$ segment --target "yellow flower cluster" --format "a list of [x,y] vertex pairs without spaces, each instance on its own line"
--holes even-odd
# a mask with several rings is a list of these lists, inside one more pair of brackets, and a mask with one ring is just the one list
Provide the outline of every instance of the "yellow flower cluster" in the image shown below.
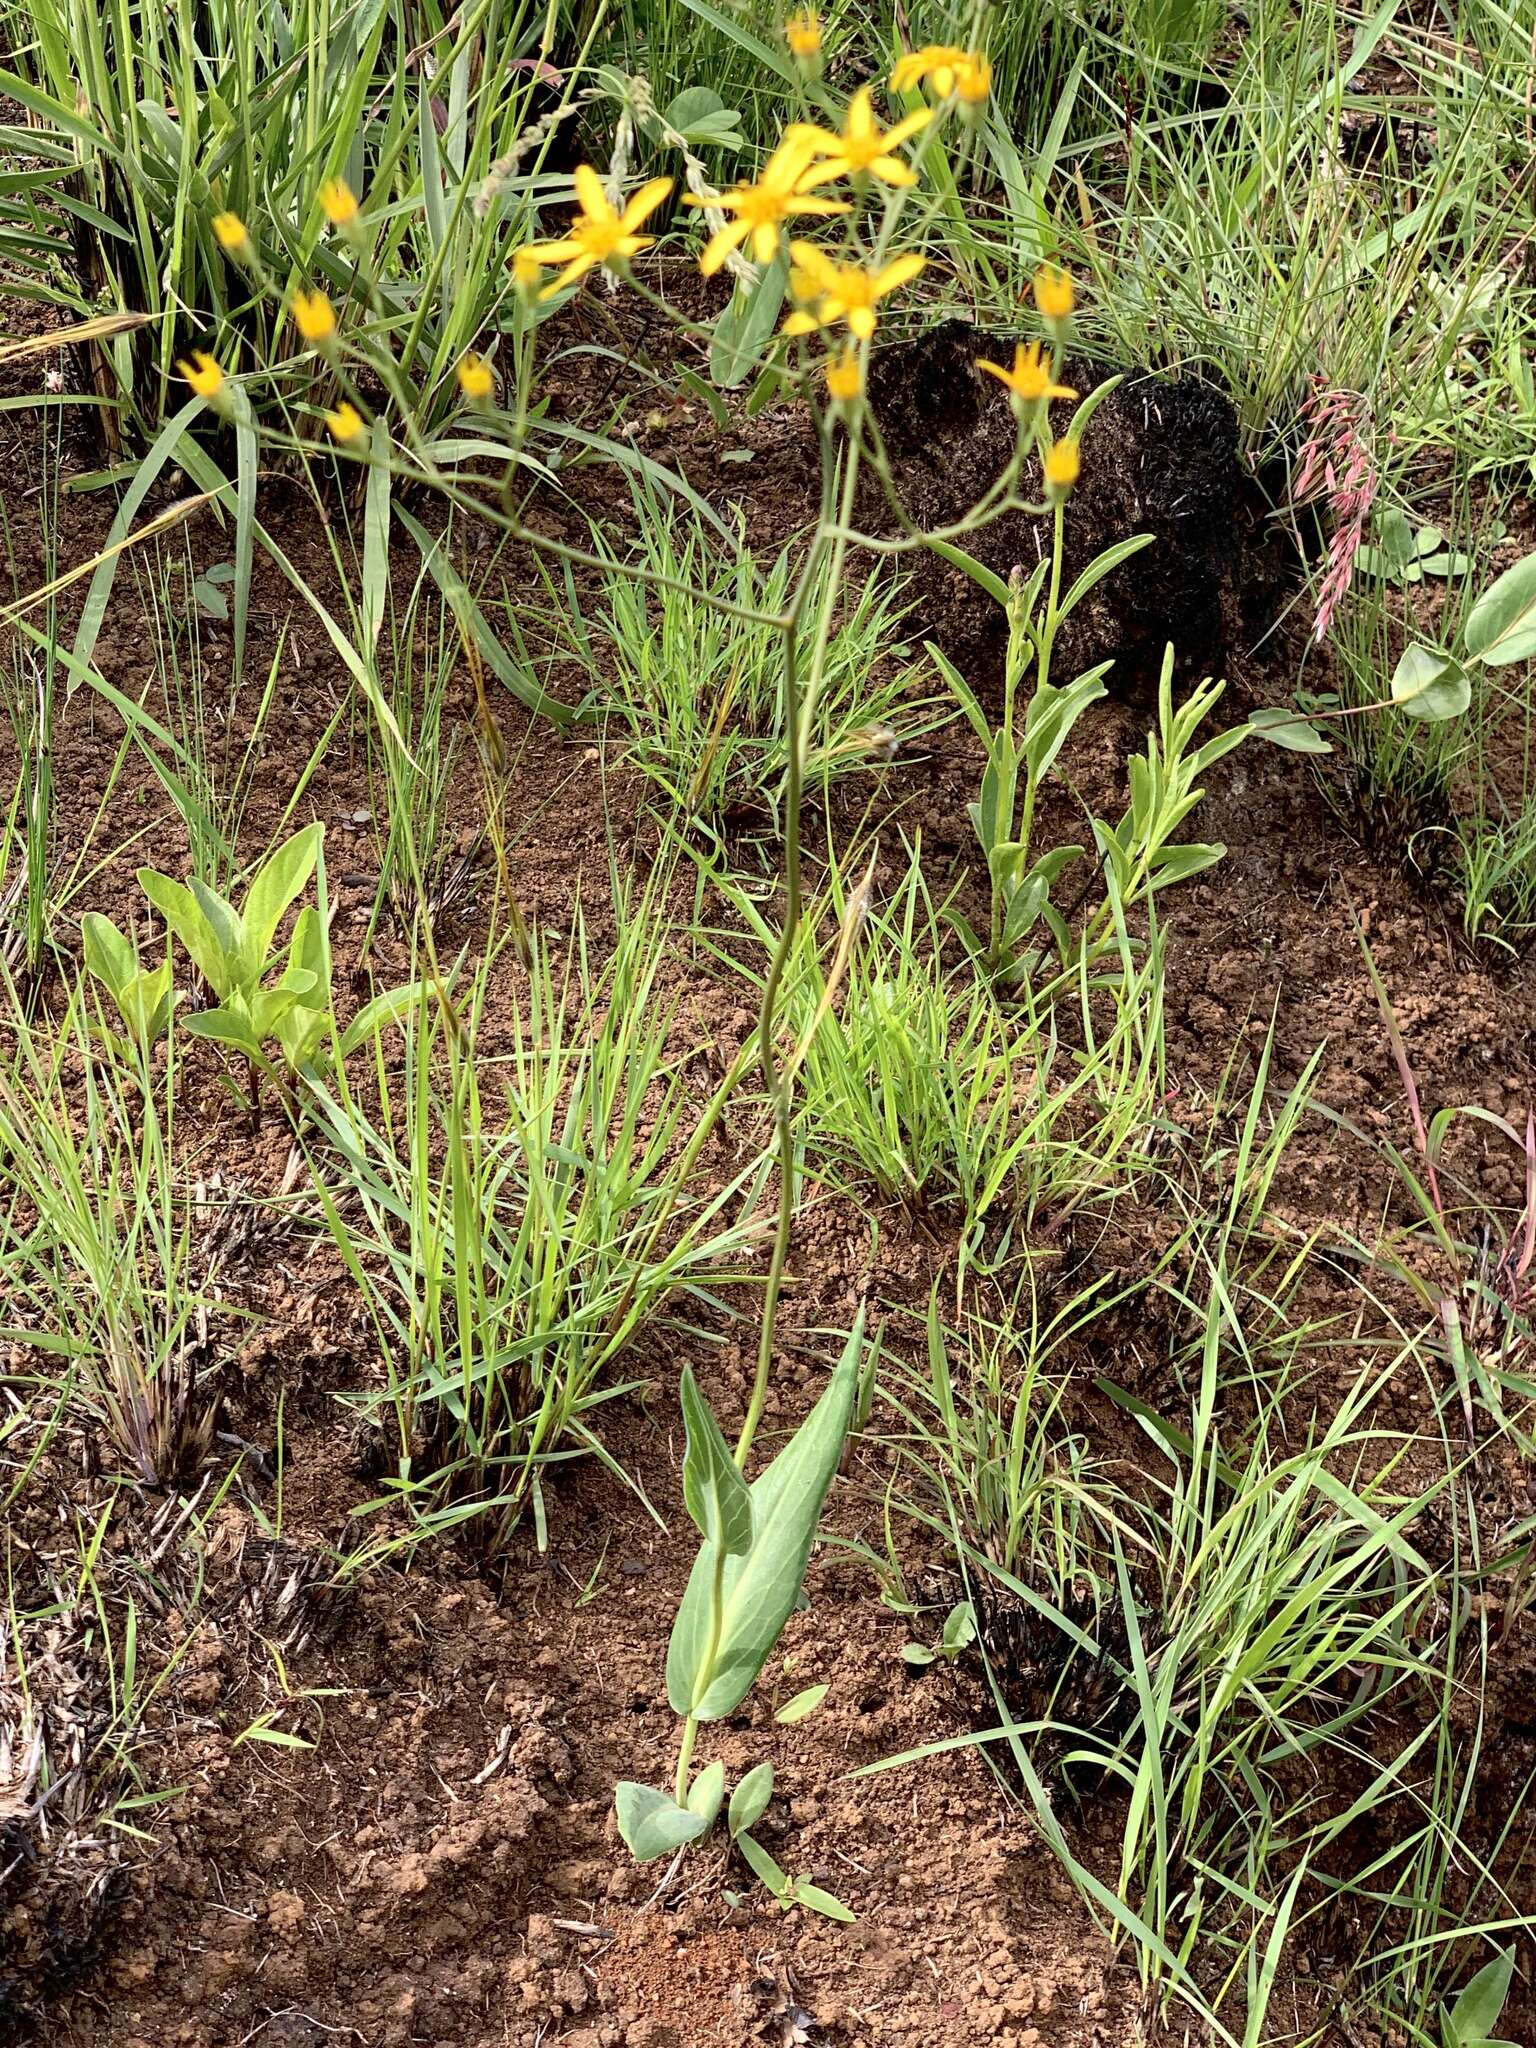
[[[1039,342],[1016,345],[1011,368],[981,358],[977,366],[1001,382],[1009,392],[1022,425],[1052,400],[1075,400],[1077,392],[1055,381],[1055,364]],[[1071,276],[1055,264],[1044,264],[1036,272],[1032,283],[1036,306],[1058,345],[1064,345],[1075,302],[1075,289]],[[1072,489],[1080,474],[1080,452],[1078,440],[1072,436],[1047,443],[1041,462],[1048,490],[1059,497]]]
[[[867,87],[852,96],[840,132],[796,121],[786,131],[755,180],[744,180],[716,198],[685,192],[684,205],[711,207],[730,217],[708,238],[699,263],[704,276],[716,275],[734,251],[745,246],[759,265],[773,260],[790,221],[800,217],[845,215],[851,202],[826,196],[819,188],[844,177],[860,187],[873,180],[898,188],[914,185],[917,173],[896,151],[931,122],[933,109],[922,109],[883,129]],[[547,298],[599,264],[620,265],[653,239],[635,232],[671,192],[671,180],[656,179],[640,189],[620,214],[611,204],[593,167],[581,166],[574,175],[579,210],[564,241],[528,244],[514,253],[514,273],[520,283],[531,288],[543,266],[565,266],[540,295]],[[785,30],[797,55],[813,55],[820,47],[820,25],[812,15],[791,19]],[[954,75],[953,90],[974,93],[986,69],[985,59],[960,54],[965,63]]]
[[[759,265],[772,261],[796,218],[846,216],[853,206],[819,189],[844,178],[860,193],[874,182],[899,190],[917,183],[917,171],[898,151],[933,121],[936,109],[924,106],[883,128],[867,86],[855,92],[837,130],[802,121],[791,124],[757,176],[715,196],[685,192],[684,204],[708,207],[724,218],[704,245],[699,266],[712,277],[744,246]],[[660,176],[644,184],[619,208],[593,166],[582,164],[573,175],[577,207],[564,238],[521,245],[510,259],[517,287],[546,301],[601,266],[620,271],[656,238],[640,230],[672,194],[674,180]],[[863,364],[858,348],[874,334],[879,301],[923,271],[925,258],[901,252],[879,266],[836,261],[810,242],[791,241],[793,311],[784,325],[787,334],[811,334],[842,323],[851,339],[826,368],[827,390],[837,403],[852,403],[863,389]],[[926,84],[937,98],[979,107],[990,91],[991,68],[983,53],[933,44],[900,58],[890,79],[893,92]],[[324,289],[294,288],[288,304],[300,341],[330,352],[337,333],[336,312]],[[318,205],[330,227],[359,244],[363,231],[361,202],[342,177],[329,177],[318,190]],[[804,8],[784,21],[785,43],[803,67],[819,67],[823,27],[814,9]],[[226,208],[211,215],[211,234],[228,257],[259,265],[247,227],[238,214]],[[455,372],[464,398],[479,405],[493,399],[496,377],[484,359],[468,353]],[[179,366],[196,395],[214,403],[223,391],[224,375],[214,358],[198,352]],[[1061,395],[1044,372],[1025,363],[1022,349],[1011,373],[987,365],[1022,396],[1042,377],[1042,395]],[[366,424],[350,400],[323,415],[338,442],[355,441]]]
[[978,106],[985,102],[991,90],[991,66],[985,55],[955,46],[930,45],[899,59],[891,78],[892,91],[907,92],[922,83],[929,84],[940,101],[953,97],[970,106]]

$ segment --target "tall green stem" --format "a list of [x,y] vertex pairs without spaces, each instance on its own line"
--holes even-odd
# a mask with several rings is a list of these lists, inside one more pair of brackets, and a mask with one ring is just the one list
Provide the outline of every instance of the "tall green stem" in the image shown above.
[[[859,466],[859,442],[851,433],[820,611],[803,693],[798,672],[798,644],[793,612],[785,633],[785,721],[789,747],[786,780],[785,907],[780,934],[765,982],[758,1029],[761,1064],[773,1107],[780,1186],[779,1210],[767,1281],[752,1394],[734,1454],[738,1468],[744,1468],[763,1413],[773,1359],[777,1309],[783,1283],[795,1210],[792,1073],[779,1065],[775,1045],[778,1010],[784,976],[799,933],[803,910],[801,867],[801,813],[808,742],[823,681],[835,606],[839,599]],[[800,588],[808,588],[827,539],[825,509]]]
[[[1049,685],[1052,656],[1058,623],[1064,530],[1065,497],[1058,494],[1054,506],[1051,561],[1046,611],[1039,638],[1036,689],[1037,696]],[[1037,793],[1038,777],[1025,746],[1026,772],[1023,808],[1016,836],[1026,847],[1030,844]]]

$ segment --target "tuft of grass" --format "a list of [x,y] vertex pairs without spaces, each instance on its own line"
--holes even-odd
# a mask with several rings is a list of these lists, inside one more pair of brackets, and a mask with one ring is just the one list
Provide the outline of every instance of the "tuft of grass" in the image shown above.
[[[624,754],[662,793],[670,810],[719,841],[741,824],[777,819],[789,758],[783,708],[784,634],[779,623],[789,601],[795,569],[791,549],[762,564],[741,538],[727,551],[684,512],[668,510],[652,493],[636,492],[634,528],[627,545],[596,529],[593,548],[610,566],[590,599],[550,583],[546,625],[558,650],[576,661],[591,681],[583,714],[603,719],[620,738]],[[850,579],[830,641],[807,768],[809,786],[824,793],[836,779],[877,772],[947,715],[932,694],[921,694],[902,628],[907,611],[900,583],[873,572],[861,581]],[[800,599],[805,616],[817,617],[825,595],[825,574]]]
[[5,1163],[0,1249],[8,1284],[0,1340],[25,1352],[30,1363],[16,1375],[51,1407],[56,1421],[83,1414],[109,1461],[142,1485],[163,1486],[197,1464],[212,1439],[213,1409],[201,1390],[215,1302],[206,1294],[194,1228],[196,1200],[176,1167],[175,1138],[178,1074],[173,1046],[159,1077],[129,1076],[94,1053],[85,991],[75,990],[52,1046],[28,1024],[8,978],[1,993],[15,1047],[0,1074],[0,1156]]
[[531,1504],[541,1541],[545,1532],[544,1476],[552,1465],[585,1452],[615,1464],[592,1423],[595,1409],[636,1385],[613,1377],[644,1333],[673,1328],[706,1337],[725,1283],[746,1278],[764,1172],[758,1153],[719,1180],[701,1161],[739,1070],[701,1087],[691,1044],[664,989],[663,881],[656,870],[644,890],[615,896],[619,929],[611,958],[599,965],[579,910],[564,951],[547,933],[536,938],[504,1020],[491,1011],[509,941],[496,942],[477,966],[430,982],[405,1026],[405,1067],[397,1079],[378,1056],[367,1096],[338,1075],[334,1093],[317,1091],[316,1187],[329,1235],[363,1302],[384,1367],[385,1386],[355,1403],[388,1430],[392,1497],[409,1508],[416,1536],[475,1520],[495,1544]]

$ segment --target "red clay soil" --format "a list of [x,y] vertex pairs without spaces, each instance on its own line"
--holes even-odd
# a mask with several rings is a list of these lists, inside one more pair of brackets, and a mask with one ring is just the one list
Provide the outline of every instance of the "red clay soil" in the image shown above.
[[[750,1313],[689,1353],[656,1338],[632,1362],[652,1393],[603,1410],[603,1436],[623,1469],[644,1475],[662,1521],[595,1462],[569,1464],[551,1484],[548,1553],[522,1528],[497,1560],[445,1539],[359,1583],[333,1584],[333,1561],[379,1486],[343,1393],[378,1381],[360,1306],[302,1218],[274,1207],[209,1224],[221,1298],[255,1320],[221,1325],[209,1350],[218,1432],[207,1467],[170,1497],[113,1487],[77,1434],[57,1437],[10,1515],[10,1583],[21,1610],[76,1572],[75,1530],[115,1500],[100,1576],[111,1597],[136,1599],[146,1670],[182,1653],[147,1712],[136,1762],[145,1789],[176,1794],[139,1815],[145,1840],[61,1825],[45,1840],[0,1801],[0,2036],[93,2048],[406,2048],[701,2048],[717,2043],[1114,2048],[1165,2037],[1006,1784],[970,1749],[866,1779],[858,1767],[970,1730],[979,1715],[974,1677],[902,1662],[914,1621],[880,1600],[885,1466],[877,1446],[854,1455],[779,1659],[717,1741],[729,1773],[769,1757],[777,1775],[764,1843],[855,1909],[852,1930],[775,1906],[722,1851],[698,1856],[671,1887],[625,1854],[610,1812],[617,1777],[669,1782],[677,1732],[661,1683],[666,1640],[692,1547],[677,1492],[676,1373],[687,1354],[723,1415],[739,1414],[752,1342]],[[1444,903],[1388,856],[1366,850],[1309,761],[1253,745],[1222,764],[1195,822],[1228,856],[1167,902],[1169,1118],[1199,1132],[1235,1052],[1240,1094],[1273,1025],[1275,1081],[1286,1086],[1323,1044],[1315,1095],[1378,1140],[1407,1144],[1406,1111],[1353,927],[1357,913],[1388,985],[1426,1104],[1474,1103],[1523,1124],[1533,1091],[1529,963],[1469,954]],[[1177,625],[1231,683],[1222,723],[1284,693],[1295,655],[1286,629],[1255,649],[1291,596],[1283,550],[1232,459],[1218,396],[1152,384],[1127,395],[1083,500],[1083,529],[1108,537],[1165,514],[1173,565],[1104,593],[1074,651],[1119,654],[1118,691],[1086,720],[1067,765],[1082,806],[1116,812],[1163,633]],[[599,732],[535,725],[507,698],[500,717],[514,760],[505,801],[517,887],[529,919],[563,932],[580,893],[602,938],[609,833],[646,859],[656,844],[642,786]],[[797,1239],[771,1430],[796,1419],[859,1301],[876,1316],[921,1302],[952,1252],[941,1234],[814,1190]],[[743,426],[730,464],[709,419],[682,394],[659,418],[629,409],[638,444],[747,516],[753,542],[774,547],[804,519],[813,448],[803,421],[783,407]],[[968,338],[949,332],[885,377],[899,472],[925,517],[938,516],[1006,428],[968,366]],[[269,566],[258,564],[249,664],[259,674],[287,623],[277,701],[243,831],[261,848],[347,685],[322,633]],[[922,841],[936,892],[973,861],[965,809],[980,773],[967,728],[955,723],[879,774],[877,806]],[[1277,1182],[1276,1209],[1297,1224],[1365,1233],[1408,1214],[1380,1151],[1307,1123]],[[301,1182],[277,1117],[253,1137],[211,1055],[192,1054],[182,1134],[203,1175],[256,1202]],[[300,811],[328,821],[342,983],[372,897],[362,730],[342,723]],[[109,862],[77,906],[128,912],[139,859],[176,871],[186,839],[145,763],[129,758],[93,842]],[[83,689],[70,700],[54,745],[66,849],[83,843],[121,733],[113,714]],[[995,685],[996,623],[973,588],[932,562],[919,571],[911,639],[938,638],[984,691]],[[1495,1693],[1509,1784],[1536,1759],[1536,1625],[1528,1612],[1501,1643]],[[53,1729],[100,1729],[101,1660],[65,1617],[44,1634]],[[38,421],[0,415],[18,586],[40,581]],[[155,683],[156,647],[126,574],[95,655],[108,680],[135,697]],[[680,955],[685,1020],[727,1061],[751,1027],[746,998]],[[276,483],[266,508],[304,572],[333,589],[324,531],[296,488]],[[1481,1201],[1508,1210],[1523,1200],[1521,1159],[1491,1133],[1456,1162]],[[99,497],[64,499],[60,559],[88,557],[110,516]],[[1295,2010],[1321,2012],[1349,1951],[1311,1956]],[[1120,1372],[1156,1390],[1159,1330],[1128,1329]],[[1091,1256],[1133,1263],[1159,1221],[1131,1214]],[[828,1703],[802,1726],[778,1727],[774,1704],[817,1682]],[[1172,488],[1173,420],[1194,410],[1196,471]],[[369,965],[385,985],[407,963],[403,941],[386,928]],[[196,561],[218,562],[229,542],[206,514],[189,531]],[[453,826],[473,845],[477,794],[468,776],[452,790]],[[623,487],[596,470],[581,479],[586,509],[623,505]],[[265,1713],[311,1750],[239,1739]],[[869,785],[833,802],[838,838],[863,819]],[[1044,829],[1081,834],[1080,803],[1062,791]],[[1003,569],[1032,541],[1019,531],[988,539]],[[931,1566],[923,1544],[901,1536],[909,1584]],[[881,879],[900,873],[899,830],[882,835]],[[444,721],[468,722],[473,694],[460,676]],[[87,442],[65,440],[65,473],[96,464]],[[575,371],[557,393],[570,417],[584,417]],[[228,628],[201,625],[212,674]],[[1356,2020],[1348,2048],[1375,2048],[1380,2036]],[[1404,1422],[1428,1416],[1405,1387]]]

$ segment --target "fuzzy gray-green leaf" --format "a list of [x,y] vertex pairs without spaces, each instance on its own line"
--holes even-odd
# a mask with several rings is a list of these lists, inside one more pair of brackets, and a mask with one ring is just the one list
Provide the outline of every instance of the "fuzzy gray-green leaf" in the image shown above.
[[615,1789],[615,1810],[620,1833],[637,1862],[649,1861],[700,1837],[710,1824],[702,1815],[681,1807],[667,1792],[633,1781],[620,1781]]

